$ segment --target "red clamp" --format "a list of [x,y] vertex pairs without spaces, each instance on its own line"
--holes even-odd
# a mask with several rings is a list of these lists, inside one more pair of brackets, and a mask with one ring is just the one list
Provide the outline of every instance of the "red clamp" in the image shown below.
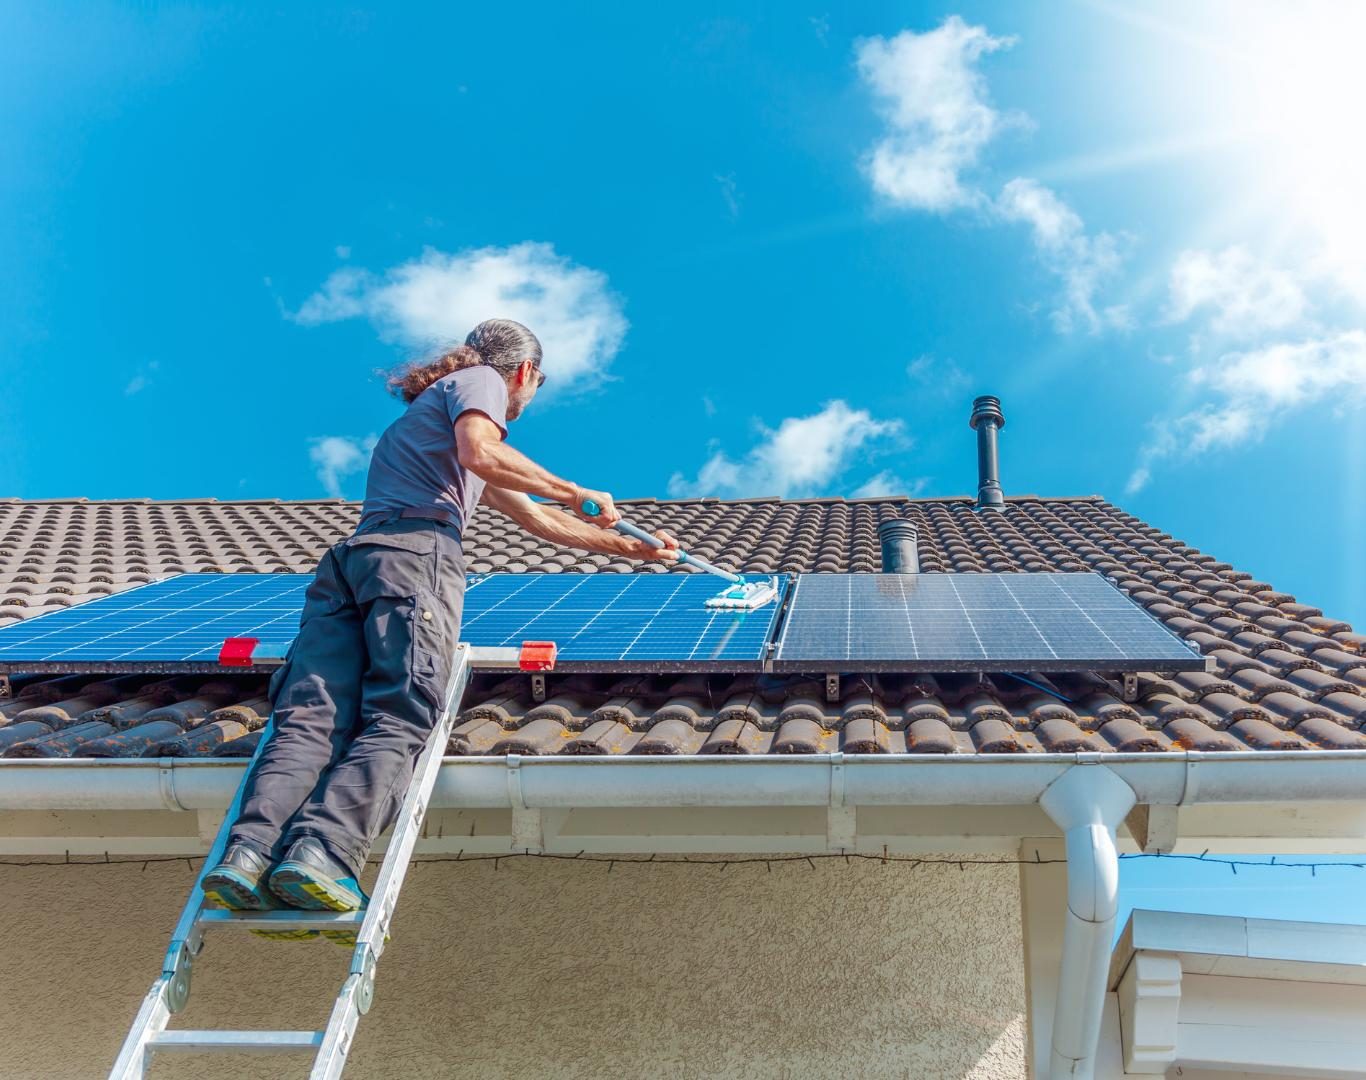
[[557,651],[557,645],[553,642],[526,641],[522,643],[518,660],[519,668],[525,672],[548,671],[554,669]]
[[218,659],[219,664],[225,666],[249,666],[253,664],[252,654],[260,639],[252,637],[229,637],[224,640]]

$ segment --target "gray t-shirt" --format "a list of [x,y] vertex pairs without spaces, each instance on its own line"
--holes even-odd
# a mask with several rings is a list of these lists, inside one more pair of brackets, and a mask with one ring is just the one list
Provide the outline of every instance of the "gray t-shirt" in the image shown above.
[[480,365],[452,372],[426,388],[386,430],[372,452],[360,525],[375,514],[408,508],[437,506],[455,511],[462,523],[468,522],[484,491],[485,481],[465,470],[458,461],[454,425],[459,416],[470,411],[481,412],[496,424],[506,439],[507,387],[502,377],[491,367]]

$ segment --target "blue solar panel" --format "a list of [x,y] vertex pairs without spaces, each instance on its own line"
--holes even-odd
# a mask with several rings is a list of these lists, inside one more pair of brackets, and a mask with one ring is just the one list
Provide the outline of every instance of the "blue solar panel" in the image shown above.
[[1204,670],[1206,659],[1142,609],[1105,578],[1096,573],[1033,573],[1025,574],[895,574],[801,575],[794,589],[772,666],[777,671],[1147,671]]
[[776,602],[748,613],[705,608],[705,601],[725,587],[718,579],[700,574],[554,575],[490,574],[467,589],[461,638],[479,646],[517,645],[526,640],[555,641],[558,647],[557,667],[601,670],[759,670],[779,611]]
[[[556,641],[560,667],[600,670],[758,670],[779,609],[776,603],[749,613],[707,609],[703,603],[724,587],[714,578],[694,574],[586,575],[481,574],[468,576],[461,638],[476,646],[517,646],[527,639]],[[257,637],[256,657],[282,656],[296,635],[310,574],[185,574],[0,629],[0,664],[14,669],[28,662],[48,670],[95,665],[213,665],[226,637]]]
[[0,629],[0,663],[42,662],[45,666],[111,662],[120,664],[215,663],[226,637],[258,637],[257,655],[282,655],[296,634],[305,591],[313,576],[308,574],[203,574],[178,575]]

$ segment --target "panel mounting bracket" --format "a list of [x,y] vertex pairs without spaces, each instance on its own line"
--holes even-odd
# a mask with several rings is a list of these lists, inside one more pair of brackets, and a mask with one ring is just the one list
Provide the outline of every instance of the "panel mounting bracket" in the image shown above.
[[546,677],[544,673],[534,673],[530,675],[532,698],[537,703],[541,703],[545,701],[547,696],[546,681]]
[[9,699],[12,695],[12,686],[8,674],[0,673],[0,699]]
[[1121,674],[1122,680],[1122,699],[1127,703],[1135,702],[1138,698],[1138,678],[1137,673],[1131,672],[1125,672]]
[[825,676],[825,698],[828,703],[837,703],[840,698],[840,675],[828,673]]

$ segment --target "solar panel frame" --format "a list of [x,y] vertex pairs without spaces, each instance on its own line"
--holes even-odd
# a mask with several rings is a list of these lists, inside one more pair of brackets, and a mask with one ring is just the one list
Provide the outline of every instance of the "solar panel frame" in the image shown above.
[[[1208,659],[1136,604],[1102,574],[1081,573],[948,574],[846,574],[800,575],[791,589],[769,669],[776,673],[909,672],[1168,672],[1207,669]],[[905,622],[905,636],[892,622],[894,618]]]

